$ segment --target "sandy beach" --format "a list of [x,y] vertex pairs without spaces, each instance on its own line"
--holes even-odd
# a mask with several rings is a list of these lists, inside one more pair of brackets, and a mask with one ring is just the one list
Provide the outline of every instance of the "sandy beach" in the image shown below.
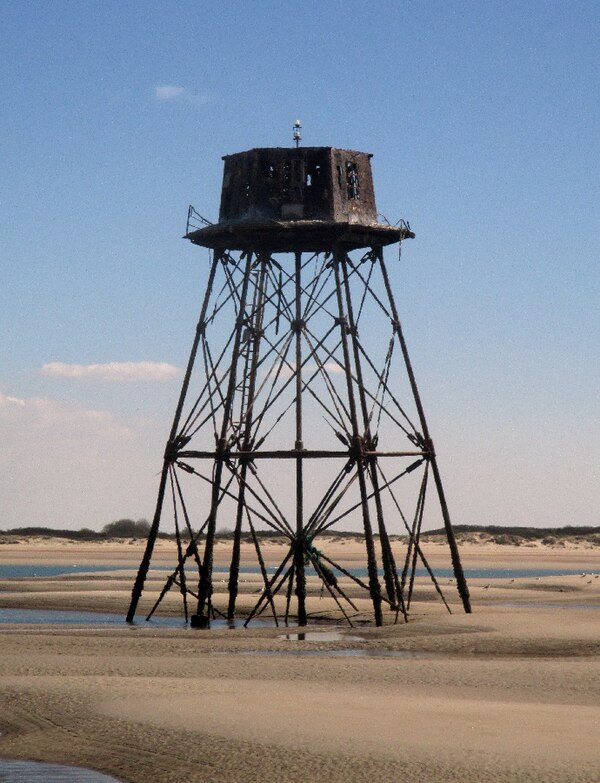
[[[286,628],[256,627],[204,631],[121,625],[88,628],[48,625],[4,624],[0,632],[0,757],[75,764],[104,772],[128,783],[244,783],[252,781],[372,781],[478,781],[574,781],[589,783],[600,780],[600,556],[598,547],[503,546],[468,542],[460,548],[465,567],[574,569],[575,575],[470,580],[474,614],[462,614],[450,579],[440,580],[454,611],[449,615],[426,580],[418,580],[410,622],[378,628],[366,625],[336,627],[333,640],[330,626],[316,625],[305,640],[286,638]],[[144,542],[78,543],[41,539],[0,544],[0,564],[112,565],[117,571],[0,581],[0,607],[74,609],[126,613],[134,573],[126,568],[138,565]],[[352,540],[332,543],[340,560],[350,565],[363,555]],[[147,609],[166,572],[152,571],[142,607]],[[436,568],[447,564],[446,548],[432,543],[427,553]],[[160,541],[155,562],[173,563],[170,543]],[[179,611],[179,597],[173,594],[163,606],[167,614]],[[251,598],[257,577],[248,576],[242,588]],[[264,551],[273,564],[280,554],[275,543]]]

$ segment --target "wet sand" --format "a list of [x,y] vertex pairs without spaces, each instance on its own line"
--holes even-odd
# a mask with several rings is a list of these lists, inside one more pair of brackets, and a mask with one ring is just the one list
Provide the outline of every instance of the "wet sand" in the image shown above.
[[[339,641],[285,639],[285,630],[274,628],[197,631],[148,628],[144,625],[96,628],[4,626],[0,628],[0,729],[0,757],[74,764],[95,769],[131,783],[244,783],[252,781],[384,781],[464,781],[566,781],[597,782],[600,778],[600,578],[600,555],[597,549],[473,545],[460,549],[466,567],[573,567],[580,573],[570,576],[470,581],[474,614],[462,614],[449,580],[442,580],[455,612],[450,616],[423,579],[418,583],[411,622],[377,629],[369,626],[341,629]],[[0,606],[91,609],[125,613],[134,573],[125,570],[108,573],[0,582]],[[40,563],[138,565],[141,544],[63,544],[36,541],[0,546],[0,563]],[[326,657],[327,650],[404,651],[406,657]],[[337,556],[346,563],[358,562],[362,552],[351,542],[337,543]],[[439,567],[447,562],[444,547],[430,547],[430,561]],[[157,560],[173,561],[161,543]],[[267,555],[273,564],[281,550],[274,545]],[[176,611],[179,598],[174,595],[166,610]],[[154,572],[150,585],[164,579],[165,573]],[[254,588],[254,577],[248,577],[244,595]],[[295,655],[296,650],[325,654]]]

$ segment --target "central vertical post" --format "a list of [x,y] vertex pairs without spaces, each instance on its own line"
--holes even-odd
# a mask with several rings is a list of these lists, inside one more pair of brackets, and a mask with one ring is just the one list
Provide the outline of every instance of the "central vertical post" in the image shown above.
[[302,388],[302,334],[304,326],[302,315],[301,295],[302,289],[301,283],[302,257],[301,252],[295,252],[295,313],[294,317],[295,345],[296,397],[295,411],[296,415],[296,432],[295,449],[297,453],[296,458],[296,529],[295,552],[296,592],[298,606],[298,624],[302,626],[306,625],[306,584],[304,563],[306,543],[303,530],[304,502],[303,471],[303,455]]

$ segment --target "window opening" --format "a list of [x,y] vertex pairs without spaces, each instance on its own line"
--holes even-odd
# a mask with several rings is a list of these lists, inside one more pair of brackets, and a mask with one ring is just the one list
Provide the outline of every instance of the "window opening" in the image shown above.
[[285,160],[283,164],[283,175],[282,177],[283,181],[282,196],[286,199],[289,195],[290,184],[291,176],[291,160]]
[[348,199],[353,200],[359,200],[360,195],[359,188],[359,181],[356,163],[350,162],[346,162],[346,176]]
[[276,175],[275,172],[275,166],[271,163],[264,163],[263,166],[263,176],[267,179],[274,179]]

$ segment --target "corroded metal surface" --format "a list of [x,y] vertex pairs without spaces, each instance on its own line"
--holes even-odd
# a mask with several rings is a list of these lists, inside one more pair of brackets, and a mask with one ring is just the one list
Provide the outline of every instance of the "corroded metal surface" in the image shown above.
[[393,226],[378,222],[370,161],[371,155],[362,152],[326,147],[313,148],[258,148],[225,157],[219,223],[190,230],[186,235],[193,243],[207,247],[239,250],[266,249],[272,252],[317,251],[331,250],[335,244],[351,249],[390,244],[413,235],[407,225]]
[[219,222],[271,219],[278,220],[317,220],[365,223],[377,223],[377,217],[369,153],[325,147],[304,148],[259,148],[224,157],[224,170]]
[[392,226],[385,224],[375,224],[364,225],[357,223],[332,222],[313,220],[284,221],[280,220],[248,220],[229,223],[220,223],[190,232],[185,237],[195,244],[216,249],[225,248],[232,250],[266,250],[272,253],[300,251],[323,251],[332,250],[334,246],[339,245],[349,250],[379,245],[383,246],[396,243],[405,238],[413,238],[415,234],[405,226]]

